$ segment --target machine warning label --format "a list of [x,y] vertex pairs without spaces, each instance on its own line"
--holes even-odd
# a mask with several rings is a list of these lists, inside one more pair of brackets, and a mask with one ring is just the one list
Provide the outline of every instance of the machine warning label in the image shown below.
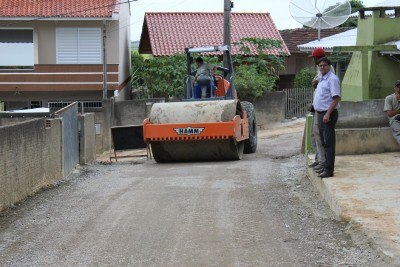
[[175,132],[179,135],[189,135],[187,136],[194,135],[199,135],[203,132],[205,128],[196,128],[188,127],[186,128],[174,128]]

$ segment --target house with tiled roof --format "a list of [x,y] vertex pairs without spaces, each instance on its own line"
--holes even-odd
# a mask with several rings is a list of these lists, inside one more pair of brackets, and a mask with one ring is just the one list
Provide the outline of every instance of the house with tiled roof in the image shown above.
[[[142,33],[139,48],[139,53],[146,54],[151,54],[154,56],[170,56],[179,53],[184,53],[184,49],[188,47],[214,45],[218,45],[223,44],[224,18],[223,13],[198,13],[171,12],[167,13],[146,13],[144,20]],[[231,43],[235,42],[245,37],[268,38],[282,41],[282,48],[272,50],[268,53],[275,54],[290,54],[286,46],[269,13],[231,13]],[[239,47],[232,47],[232,54],[239,53]]]
[[103,97],[103,90],[108,97],[119,93],[118,99],[127,99],[130,93],[130,23],[129,2],[119,0],[59,0],[55,1],[41,0],[0,0],[0,101],[5,102],[7,110],[26,108],[33,106],[47,107],[48,102],[73,101],[101,101]]
[[[285,59],[285,64],[286,70],[280,73],[280,88],[289,88],[293,87],[293,83],[295,75],[302,69],[308,67],[314,67],[314,63],[313,58],[309,57],[310,52],[301,51],[298,46],[311,41],[318,39],[318,32],[316,29],[308,28],[299,28],[295,29],[280,30],[280,33],[284,41],[290,52],[290,56]],[[343,28],[321,29],[320,38],[324,38],[340,33],[341,33],[349,30],[353,28],[341,27]]]

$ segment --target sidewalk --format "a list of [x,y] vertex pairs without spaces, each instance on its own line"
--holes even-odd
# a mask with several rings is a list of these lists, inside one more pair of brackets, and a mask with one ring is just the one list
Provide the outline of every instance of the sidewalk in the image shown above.
[[[358,155],[340,156],[336,156],[335,172],[335,176],[331,178],[321,179],[317,175],[311,168],[307,168],[307,174],[311,181],[331,207],[334,212],[342,219],[349,222],[351,228],[357,234],[353,237],[361,242],[370,243],[382,256],[386,260],[390,263],[396,266],[400,266],[400,153],[387,153],[383,154]],[[307,163],[314,158],[314,155],[309,155]]]

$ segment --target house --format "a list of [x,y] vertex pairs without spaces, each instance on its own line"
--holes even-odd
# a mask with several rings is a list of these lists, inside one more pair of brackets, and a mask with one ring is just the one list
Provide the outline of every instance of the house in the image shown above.
[[[101,101],[103,97],[103,86],[107,98],[118,93],[118,99],[124,99],[129,98],[130,92],[130,23],[129,2],[117,0],[59,0],[55,1],[39,0],[33,1],[11,0],[0,0],[0,101],[5,102],[7,110],[37,107],[47,107],[49,102],[72,101]],[[103,72],[107,72],[106,79],[103,80]]]
[[[314,67],[314,62],[313,58],[309,57],[313,49],[309,50],[301,50],[298,46],[308,42],[313,41],[318,38],[318,33],[316,29],[308,28],[299,28],[295,29],[280,30],[280,33],[290,52],[290,56],[285,59],[285,70],[280,73],[280,77],[279,88],[292,88],[295,76],[301,69],[308,67]],[[333,35],[343,32],[347,31],[352,28],[342,28],[322,29],[320,33],[321,38],[328,38]]]
[[[154,56],[170,56],[179,53],[184,53],[184,49],[188,47],[200,46],[217,45],[223,44],[224,28],[224,13],[191,13],[173,12],[171,13],[146,13],[144,20],[142,33],[139,48],[139,53],[144,54],[151,54]],[[268,38],[282,41],[282,48],[270,50],[270,54],[277,54],[281,53],[290,54],[269,13],[231,13],[231,43],[235,42],[245,37]],[[239,47],[232,47],[232,54],[238,53]]]

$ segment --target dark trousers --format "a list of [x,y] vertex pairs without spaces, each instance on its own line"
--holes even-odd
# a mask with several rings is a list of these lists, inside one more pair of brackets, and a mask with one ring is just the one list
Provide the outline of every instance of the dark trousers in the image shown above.
[[327,173],[332,174],[334,173],[335,153],[336,138],[335,137],[335,128],[338,118],[338,111],[335,109],[330,116],[330,120],[327,124],[323,122],[323,118],[326,112],[318,112],[318,126],[320,133],[322,146],[324,147],[325,151],[325,157],[326,159],[324,168]]

